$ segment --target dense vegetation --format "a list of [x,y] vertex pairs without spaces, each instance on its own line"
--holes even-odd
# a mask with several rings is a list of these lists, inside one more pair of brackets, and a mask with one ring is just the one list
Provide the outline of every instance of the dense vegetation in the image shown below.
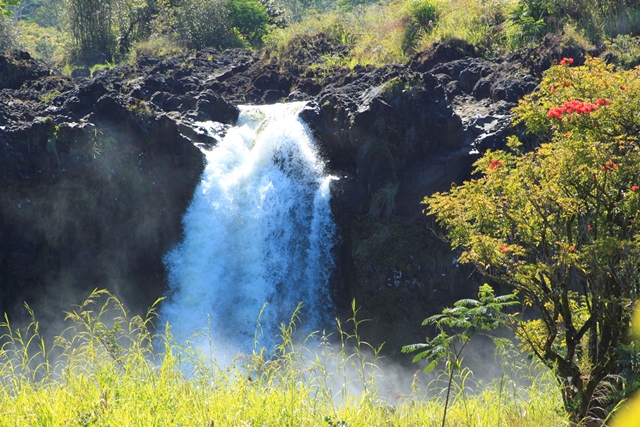
[[266,47],[272,56],[282,54],[298,36],[322,33],[329,35],[332,41],[345,47],[344,54],[318,59],[325,65],[349,66],[407,61],[413,53],[423,50],[434,42],[460,40],[471,44],[486,55],[497,55],[538,42],[548,33],[562,34],[566,41],[587,48],[607,46],[620,62],[627,65],[636,61],[640,45],[635,37],[640,30],[640,0],[601,1],[597,0],[410,0],[377,2],[370,0],[221,0],[210,1],[194,0],[22,0],[3,0],[0,7],[6,17],[0,23],[0,48],[19,47],[30,50],[36,57],[59,64],[82,60],[88,64],[123,61],[140,54],[166,54],[184,49],[244,47]]
[[538,313],[534,319],[519,322],[515,331],[525,350],[529,351],[553,371],[560,387],[566,409],[578,421],[586,419],[603,419],[618,402],[640,387],[640,345],[626,331],[640,291],[640,151],[638,144],[640,121],[637,108],[640,91],[639,69],[620,71],[600,60],[590,59],[581,67],[575,67],[573,58],[565,58],[545,74],[539,91],[525,97],[514,111],[516,119],[545,142],[533,152],[522,152],[520,141],[511,138],[508,151],[489,151],[475,164],[478,178],[426,199],[429,210],[446,229],[453,246],[463,248],[460,262],[473,263],[481,273],[515,290],[527,306],[534,306]]
[[[346,326],[352,333],[339,326],[333,339],[329,336],[309,336],[302,347],[294,345],[295,316],[290,324],[282,326],[281,343],[270,356],[259,349],[248,355],[239,355],[233,366],[219,366],[207,357],[209,349],[182,347],[171,341],[170,333],[154,336],[148,331],[155,316],[129,318],[119,302],[103,291],[97,291],[66,317],[71,323],[68,330],[52,344],[41,338],[36,319],[25,331],[14,330],[7,321],[1,325],[6,343],[0,353],[0,426],[126,426],[130,425],[213,426],[324,426],[328,427],[391,426],[438,426],[442,415],[441,376],[425,384],[425,378],[416,376],[411,386],[400,389],[389,387],[386,394],[381,385],[393,377],[382,378],[382,364],[375,351],[360,340],[357,332],[360,321],[355,318]],[[455,379],[448,419],[456,425],[480,426],[496,425],[517,427],[560,426],[565,424],[559,392],[552,379],[534,364],[523,363],[512,347],[506,345],[500,349],[497,361],[502,367],[500,376],[487,384],[475,384],[470,370],[464,370]],[[478,393],[469,392],[474,385]]]

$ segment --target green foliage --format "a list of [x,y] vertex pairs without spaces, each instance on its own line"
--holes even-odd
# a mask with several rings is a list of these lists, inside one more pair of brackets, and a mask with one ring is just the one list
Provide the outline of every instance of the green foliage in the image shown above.
[[418,40],[422,37],[426,36],[434,27],[438,12],[438,6],[434,0],[407,0],[406,5],[408,15],[407,18],[408,21],[405,25],[403,44],[403,50],[407,52],[412,52]]
[[544,18],[549,16],[548,8],[546,2],[524,1],[520,1],[510,12],[506,24],[506,30],[509,41],[509,47],[513,49],[527,45],[541,38],[547,32],[547,24]]
[[[317,6],[315,2],[284,2],[288,15],[295,24],[283,31],[276,31],[268,37],[266,44],[271,51],[288,51],[287,46],[305,35],[312,36],[323,31],[333,34],[332,29],[342,28],[341,36],[335,38],[347,47],[346,53],[324,57],[328,68],[337,66],[376,65],[392,62],[406,62],[412,54],[429,48],[433,43],[452,41],[470,43],[489,56],[500,55],[518,48],[540,42],[547,33],[557,34],[562,44],[588,49],[618,34],[634,34],[640,32],[640,4],[637,0],[629,1],[574,0],[561,2],[554,0],[407,0],[400,2],[382,3],[363,1],[354,3],[346,0],[335,10]],[[325,11],[320,16],[317,11]]]
[[0,0],[0,18],[3,17],[9,17],[13,15],[13,11],[9,8],[14,7],[15,7],[19,5],[19,0]]
[[212,1],[204,0],[187,0],[177,8],[176,14],[177,20],[176,25],[179,39],[184,40],[190,48],[199,49],[207,47],[216,47],[220,48],[238,46],[242,44],[238,37],[231,27],[229,19],[229,11],[224,0],[216,0]]
[[[32,322],[24,329],[15,328],[6,318],[0,325],[2,344],[0,353],[0,426],[127,425],[148,426],[167,425],[230,426],[247,425],[276,426],[343,426],[360,427],[383,424],[404,427],[419,425],[435,427],[443,406],[437,398],[427,398],[417,381],[409,395],[399,396],[391,407],[378,392],[375,380],[381,373],[376,356],[367,354],[369,348],[358,336],[358,326],[362,321],[353,316],[338,332],[341,338],[333,345],[327,335],[312,335],[300,345],[292,338],[297,318],[282,327],[282,343],[271,356],[259,348],[250,355],[239,355],[232,366],[220,367],[204,349],[178,346],[172,338],[169,325],[154,336],[155,306],[144,316],[131,316],[114,296],[105,291],[94,291],[84,302],[67,313],[68,328],[52,344],[43,337],[34,314],[31,310]],[[514,378],[513,388],[509,393],[493,384],[483,388],[474,397],[456,387],[449,410],[449,420],[455,425],[493,425],[496,419],[505,420],[504,427],[531,427],[565,425],[565,420],[558,413],[558,392],[549,378],[530,372],[524,368]]]
[[375,192],[372,198],[369,213],[374,219],[382,220],[384,222],[388,221],[393,213],[395,208],[395,198],[398,188],[398,184],[390,183],[384,187]]
[[17,47],[18,36],[14,22],[9,18],[5,18],[0,15],[0,52],[12,49]]
[[147,39],[153,32],[150,24],[154,21],[158,11],[158,5],[152,0],[117,0],[114,4],[113,14],[114,16],[114,24],[117,33],[118,49],[117,53],[120,58],[124,57],[130,50],[133,44],[137,41]]
[[607,1],[593,0],[579,0],[564,2],[553,0],[519,0],[510,11],[507,27],[510,46],[515,48],[537,41],[548,32],[555,33],[562,32],[567,25],[575,25],[584,33],[591,42],[599,42],[609,37],[614,37],[619,34],[634,33],[640,29],[640,3],[635,0],[628,1],[624,0]]
[[259,42],[268,30],[269,17],[267,14],[266,6],[257,0],[227,0],[227,7],[229,10],[229,22],[232,28],[238,32],[243,38],[253,44]]
[[516,123],[524,123],[529,131],[546,141],[533,153],[520,153],[518,140],[512,138],[509,151],[487,152],[476,164],[476,172],[483,176],[426,199],[428,210],[446,229],[452,245],[463,249],[460,261],[474,264],[480,272],[517,290],[528,304],[540,311],[539,319],[521,324],[518,332],[527,349],[554,371],[562,388],[566,409],[577,419],[588,417],[604,418],[605,410],[601,401],[594,400],[603,386],[622,370],[618,349],[628,338],[625,331],[640,285],[640,154],[637,137],[640,131],[640,120],[635,107],[640,97],[640,81],[637,77],[638,70],[618,71],[599,60],[589,59],[583,67],[572,67],[573,59],[565,58],[545,74],[538,92],[527,96],[514,111]]
[[432,26],[437,17],[438,7],[436,3],[432,0],[412,0],[407,3],[408,11],[411,17],[419,26],[424,28]]
[[367,5],[373,3],[375,0],[337,0],[336,4],[339,9],[343,11],[350,12],[354,13],[355,16],[359,18],[363,15]]
[[108,61],[104,63],[99,63],[95,64],[91,67],[90,68],[90,75],[93,77],[95,73],[101,70],[108,70],[113,68],[115,64],[109,63]]
[[614,56],[616,63],[626,68],[630,68],[639,65],[640,61],[640,37],[634,37],[629,34],[622,35],[619,35],[611,40],[606,42],[608,49]]
[[68,2],[67,16],[71,37],[75,53],[79,58],[89,58],[94,62],[100,62],[104,59],[111,60],[117,46],[116,33],[114,26],[114,16],[113,12],[115,0],[72,0]]
[[[423,326],[434,324],[439,331],[438,335],[431,339],[427,338],[425,343],[414,344],[403,347],[403,352],[420,352],[413,358],[413,362],[424,360],[429,362],[424,372],[430,373],[441,360],[446,362],[445,370],[448,377],[448,382],[442,422],[442,427],[445,426],[451,390],[455,374],[462,371],[462,353],[473,335],[477,334],[482,330],[491,331],[511,323],[513,316],[502,312],[505,308],[518,303],[515,295],[511,294],[496,297],[492,288],[487,283],[479,288],[478,300],[466,299],[457,301],[452,308],[445,308],[442,313],[430,317],[424,320]],[[445,331],[445,327],[460,330],[451,336]],[[456,349],[456,344],[460,345]]]
[[153,33],[152,26],[158,13],[158,9],[164,3],[151,0],[70,0],[66,12],[66,19],[72,40],[74,55],[90,63],[101,62],[105,60],[111,61],[122,58],[128,53],[135,42],[149,37]]
[[152,111],[150,105],[145,100],[132,99],[132,102],[127,106],[127,110],[130,116],[138,125],[144,133],[149,132],[151,126],[152,116]]
[[64,33],[53,27],[44,27],[34,22],[19,21],[18,26],[20,34],[20,41],[23,47],[32,53],[34,57],[52,64],[58,64],[62,62],[66,51],[67,40]]
[[26,11],[23,11],[23,20],[29,23],[34,23],[44,28],[54,29],[58,31],[63,31],[65,28],[65,24],[66,4],[65,0],[31,0]]
[[[640,3],[636,1],[575,0],[564,2],[545,0],[407,0],[389,3],[366,0],[341,0],[337,3],[324,0],[216,0],[212,2],[198,0],[70,0],[68,4],[61,0],[24,0],[17,6],[7,7],[9,0],[5,0],[0,9],[6,14],[14,11],[17,20],[26,24],[36,23],[44,29],[29,28],[27,47],[36,57],[61,64],[61,46],[65,48],[68,61],[76,57],[89,64],[123,60],[138,43],[142,50],[161,51],[158,41],[167,41],[172,49],[176,46],[198,49],[206,47],[258,47],[266,40],[267,48],[287,51],[286,45],[303,34],[312,37],[321,30],[335,35],[334,39],[348,48],[338,54],[328,55],[320,60],[329,68],[337,66],[378,65],[394,62],[406,62],[413,53],[426,49],[435,42],[454,40],[473,44],[488,55],[500,54],[538,41],[549,32],[561,33],[566,41],[581,46],[599,43],[621,34],[636,34],[640,29]],[[15,46],[18,37],[9,36],[1,39],[0,44]],[[630,54],[621,56],[621,63],[633,63]],[[49,30],[54,28],[65,33],[54,37]],[[283,29],[289,22],[297,23],[293,29]],[[0,26],[0,30],[9,28],[7,23]]]
[[151,37],[147,40],[135,43],[129,55],[129,61],[134,62],[134,63],[139,59],[145,57],[151,57],[162,58],[178,54],[184,51],[173,39],[167,36],[157,35]]

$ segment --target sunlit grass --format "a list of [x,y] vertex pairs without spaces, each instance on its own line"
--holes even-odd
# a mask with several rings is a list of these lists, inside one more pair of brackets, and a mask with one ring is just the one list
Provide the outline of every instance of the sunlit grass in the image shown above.
[[435,24],[434,30],[421,40],[423,49],[434,42],[442,42],[448,40],[460,40],[475,46],[489,49],[494,53],[500,53],[505,50],[507,41],[506,36],[502,31],[510,9],[518,0],[488,0],[484,1],[472,0],[443,0],[438,3],[441,11],[440,17]]
[[[618,8],[604,4],[600,13],[593,5],[591,0],[582,0],[557,6],[557,15],[529,17],[523,9],[524,0],[395,0],[369,4],[355,11],[331,10],[321,14],[315,12],[304,15],[302,19],[286,28],[271,33],[265,41],[265,46],[270,55],[277,56],[291,49],[292,42],[301,37],[312,37],[320,33],[327,34],[332,42],[343,46],[347,49],[339,55],[326,55],[318,59],[319,66],[330,69],[334,67],[379,66],[391,63],[407,63],[414,53],[426,50],[435,43],[450,42],[470,44],[487,57],[502,55],[521,48],[539,43],[547,33],[557,34],[564,44],[586,48],[594,47],[594,43],[614,37],[621,31],[637,32],[640,25],[640,8],[633,6]],[[426,22],[422,22],[415,12],[435,8],[435,15]]]
[[430,0],[437,10],[437,17],[426,26],[416,26],[415,17],[411,14],[415,9],[415,2],[420,0],[406,0],[371,4],[358,14],[341,11],[332,11],[321,14],[312,14],[284,29],[276,31],[265,40],[265,46],[272,55],[276,55],[287,50],[287,46],[296,38],[304,35],[311,36],[321,33],[328,34],[333,42],[346,46],[349,52],[345,55],[320,58],[326,66],[338,66],[349,67],[407,62],[414,53],[425,49],[434,43],[455,40],[461,41],[488,49],[494,54],[504,52],[508,45],[507,34],[503,30],[508,11],[517,0]]
[[[331,344],[327,336],[309,336],[303,345],[293,345],[294,322],[282,326],[282,342],[271,355],[257,350],[252,354],[237,357],[232,366],[220,367],[206,355],[207,350],[179,346],[171,340],[169,332],[152,337],[149,331],[154,316],[153,309],[147,318],[129,317],[116,299],[103,292],[96,292],[82,305],[67,316],[74,323],[50,348],[40,337],[36,320],[23,331],[13,330],[8,322],[4,323],[3,347],[0,353],[0,426],[350,426],[439,426],[442,418],[442,388],[438,378],[429,381],[417,374],[413,381],[413,389],[391,396],[380,388],[385,374],[377,351],[359,339],[357,328],[361,321],[338,326],[337,342]],[[447,417],[449,426],[566,426],[558,390],[551,378],[531,365],[519,362],[511,355],[504,359],[503,377],[485,386],[475,384],[468,369],[456,382],[457,389]],[[519,378],[506,377],[517,371]]]

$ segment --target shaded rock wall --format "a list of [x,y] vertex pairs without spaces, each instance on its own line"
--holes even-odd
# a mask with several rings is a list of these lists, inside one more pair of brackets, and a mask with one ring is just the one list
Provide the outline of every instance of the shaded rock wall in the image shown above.
[[[20,89],[10,89],[11,82],[0,81],[0,156],[0,310],[19,316],[25,311],[19,309],[25,300],[35,309],[46,328],[50,306],[52,316],[59,319],[63,310],[80,301],[94,288],[108,288],[136,312],[142,312],[167,290],[162,255],[181,239],[181,221],[204,166],[203,155],[194,143],[212,142],[210,137],[199,132],[192,120],[214,118],[224,123],[233,123],[239,110],[215,94],[203,92],[189,96],[176,91],[173,96],[185,98],[174,116],[138,96],[123,76],[105,75],[76,82],[48,71],[43,78],[40,73],[24,72]],[[0,60],[14,65],[14,70],[28,70],[32,65],[25,53]]]

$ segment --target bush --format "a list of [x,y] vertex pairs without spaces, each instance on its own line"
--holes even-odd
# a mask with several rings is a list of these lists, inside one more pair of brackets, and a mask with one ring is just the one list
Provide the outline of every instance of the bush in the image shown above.
[[438,10],[437,6],[433,0],[411,0],[406,3],[407,17],[403,36],[402,47],[403,51],[412,53],[419,38],[427,34],[433,29]]
[[160,35],[155,35],[146,40],[136,43],[135,43],[129,55],[129,60],[135,62],[141,58],[146,57],[156,57],[161,58],[181,53],[184,50],[173,39],[168,36]]
[[[526,306],[534,306],[540,315],[537,319],[520,322],[518,333],[526,348],[552,370],[562,390],[565,407],[577,422],[588,419],[605,419],[609,409],[631,390],[618,380],[628,365],[621,357],[621,346],[629,342],[627,330],[640,285],[640,154],[637,137],[640,131],[637,109],[640,92],[637,70],[619,71],[599,60],[587,59],[585,66],[573,67],[574,59],[565,58],[546,72],[538,91],[525,97],[514,110],[515,123],[523,123],[529,132],[545,142],[534,152],[523,154],[519,140],[511,138],[507,151],[488,152],[476,164],[475,172],[481,177],[452,188],[448,193],[436,194],[425,200],[429,211],[446,229],[453,246],[463,249],[459,261],[474,264],[480,272],[518,291]],[[610,392],[615,386],[621,390],[618,394]]]
[[17,48],[17,33],[16,28],[13,22],[10,18],[5,18],[0,15],[0,51],[4,51]]
[[227,5],[229,12],[228,20],[231,27],[235,30],[246,40],[253,44],[260,42],[263,36],[267,34],[268,30],[269,17],[265,5],[256,0],[228,0]]
[[176,14],[178,38],[189,47],[195,49],[201,49],[207,47],[223,48],[239,46],[243,45],[231,26],[229,18],[229,11],[226,4],[223,0],[187,0],[183,5],[179,7]]
[[62,62],[67,50],[67,40],[65,34],[52,27],[44,27],[34,22],[19,21],[18,26],[22,47],[29,51],[36,58],[52,64],[57,64]]

